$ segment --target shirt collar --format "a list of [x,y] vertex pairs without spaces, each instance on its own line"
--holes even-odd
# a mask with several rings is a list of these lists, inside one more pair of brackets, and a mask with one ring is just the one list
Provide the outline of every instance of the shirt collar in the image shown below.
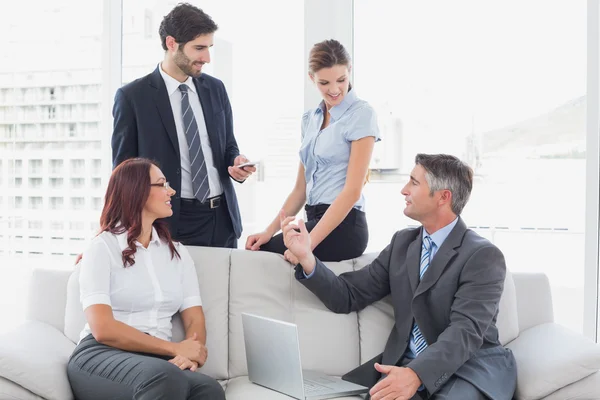
[[[340,119],[342,116],[358,98],[357,97],[355,90],[349,90],[345,96],[341,103],[333,107],[329,111],[332,122]],[[318,108],[325,114],[326,108],[324,100],[322,100]]]
[[185,82],[180,82],[166,73],[162,68],[162,64],[160,62],[158,68],[163,79],[165,83],[168,95],[171,96],[174,92],[178,91],[180,85],[185,83],[192,92],[197,93],[196,88],[193,81],[193,78],[189,75]]
[[458,216],[452,222],[432,234],[426,232],[425,228],[423,228],[422,233],[422,237],[429,236],[435,246],[439,249],[447,238],[456,225],[458,221]]
[[[128,248],[127,237],[127,231],[126,229],[123,233],[117,234],[116,235],[117,240],[121,251],[123,251]],[[150,244],[154,243],[160,245],[161,243],[160,238],[155,228],[153,226],[152,228],[152,232],[151,237]],[[136,246],[140,247],[143,245],[136,240],[135,242]]]

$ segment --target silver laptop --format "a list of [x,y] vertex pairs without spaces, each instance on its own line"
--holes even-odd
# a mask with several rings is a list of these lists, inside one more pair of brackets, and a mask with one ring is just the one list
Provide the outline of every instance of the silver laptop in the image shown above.
[[303,371],[301,362],[297,326],[294,324],[250,314],[242,313],[242,321],[249,378],[251,382],[301,400],[309,400],[325,399],[366,393],[368,388],[314,371]]

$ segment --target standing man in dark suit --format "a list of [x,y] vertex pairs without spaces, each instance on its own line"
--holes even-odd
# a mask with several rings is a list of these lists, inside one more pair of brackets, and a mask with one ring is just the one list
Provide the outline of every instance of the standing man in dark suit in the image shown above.
[[405,215],[420,222],[423,226],[397,232],[389,244],[371,264],[357,271],[341,274],[338,278],[310,252],[310,237],[302,220],[297,227],[291,224],[292,218],[281,218],[286,247],[301,261],[296,268],[296,278],[320,298],[329,309],[338,313],[356,311],[391,294],[395,318],[395,324],[382,354],[346,375],[346,379],[371,387],[371,400],[403,399],[468,400],[474,399],[511,400],[516,386],[516,362],[511,351],[500,345],[496,322],[506,271],[503,254],[496,246],[467,228],[460,215],[471,193],[473,178],[472,169],[454,156],[418,154],[409,181],[401,192],[406,198]]
[[218,27],[210,17],[197,7],[184,3],[176,6],[162,21],[159,31],[165,55],[163,60],[152,73],[128,84],[117,91],[113,110],[114,128],[112,139],[113,168],[123,161],[133,157],[149,158],[157,162],[176,194],[172,199],[173,216],[169,220],[172,237],[186,245],[194,245],[235,248],[242,229],[237,199],[231,180],[242,182],[254,171],[255,167],[238,167],[249,160],[240,154],[233,132],[232,110],[224,85],[220,80],[202,73],[203,64],[210,62],[209,48],[213,46],[213,36]]

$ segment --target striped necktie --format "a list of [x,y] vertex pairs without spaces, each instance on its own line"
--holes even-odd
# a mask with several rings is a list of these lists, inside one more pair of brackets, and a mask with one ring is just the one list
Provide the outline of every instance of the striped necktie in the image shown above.
[[203,204],[210,193],[207,168],[203,152],[201,146],[198,125],[194,114],[191,108],[188,93],[188,85],[182,84],[178,87],[181,92],[182,114],[183,124],[185,135],[187,140],[190,160],[190,167],[192,179],[192,186],[194,193],[194,197],[198,199]]
[[[420,280],[428,268],[430,264],[430,258],[432,243],[430,236],[425,236],[423,239],[422,249],[420,263]],[[416,356],[418,356],[428,345],[419,328],[415,320],[411,334],[411,338],[410,339],[413,344],[416,351]]]

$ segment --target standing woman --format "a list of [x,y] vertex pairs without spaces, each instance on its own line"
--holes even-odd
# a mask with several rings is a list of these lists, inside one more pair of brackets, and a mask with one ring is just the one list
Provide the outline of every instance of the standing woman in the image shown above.
[[323,99],[318,107],[305,113],[302,119],[302,142],[300,150],[300,163],[295,185],[285,202],[282,209],[264,231],[248,237],[246,244],[247,250],[261,250],[283,254],[288,261],[296,264],[298,259],[285,248],[281,234],[274,236],[280,229],[280,215],[295,216],[305,204],[307,216],[306,226],[310,234],[314,255],[324,261],[339,261],[360,256],[368,245],[368,228],[364,210],[365,202],[362,189],[366,181],[369,165],[375,142],[380,140],[376,114],[368,103],[358,98],[349,81],[351,68],[350,57],[345,48],[337,40],[327,40],[314,45],[309,55],[309,77],[315,84]]
[[[128,400],[178,400],[225,399],[223,389],[217,381],[196,371],[207,359],[205,320],[194,263],[184,246],[172,241],[164,218],[172,215],[170,200],[175,193],[158,167],[148,160],[137,158],[124,161],[113,171],[108,186],[101,218],[101,233],[93,239],[83,257],[80,273],[80,295],[87,322],[80,336],[80,340],[67,365],[68,378],[76,400]],[[179,343],[171,342],[172,316],[180,311],[187,338]]]

